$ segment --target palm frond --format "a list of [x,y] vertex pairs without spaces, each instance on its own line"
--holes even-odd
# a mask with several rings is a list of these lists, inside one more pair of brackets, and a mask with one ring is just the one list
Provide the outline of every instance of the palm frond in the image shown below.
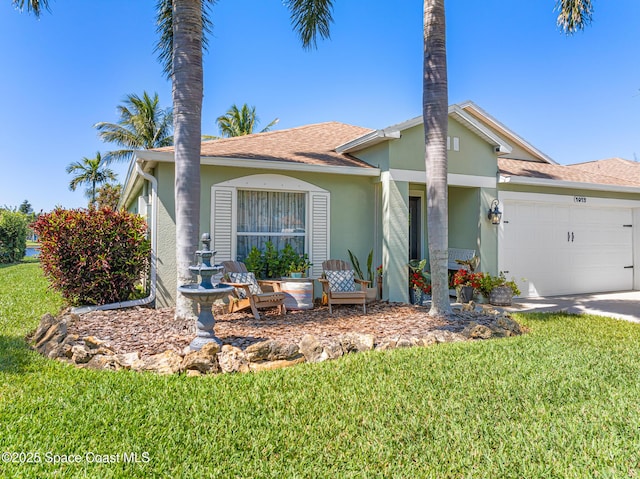
[[333,5],[333,0],[288,0],[284,3],[289,9],[291,13],[291,21],[294,29],[298,34],[302,42],[302,45],[304,49],[317,48],[317,39],[318,35],[323,39],[330,39],[330,26],[333,21],[332,13]]
[[151,95],[144,91],[141,97],[135,94],[127,95],[122,104],[117,107],[120,117],[117,123],[103,122],[96,123],[94,126],[98,131],[99,136],[103,141],[121,146],[122,150],[108,152],[105,156],[107,163],[119,160],[129,160],[133,155],[134,150],[143,149],[149,149],[173,145],[172,131],[173,127],[173,118],[171,108],[161,109],[159,105],[159,98],[157,93]]
[[[234,103],[225,114],[218,117],[216,121],[222,137],[234,137],[248,135],[254,133],[256,126],[260,121],[257,115],[255,106],[250,106],[245,103],[240,109]],[[280,121],[277,117],[259,132],[266,132]],[[209,136],[209,139],[216,138]]]
[[26,6],[27,13],[33,13],[37,17],[39,17],[43,11],[43,10],[50,11],[49,0],[12,0],[12,5],[20,11],[23,12]]
[[592,22],[593,8],[591,0],[557,0],[555,10],[558,12],[557,23],[561,30],[568,34],[572,34],[579,30],[582,30]]
[[279,123],[279,118],[276,118],[273,120],[266,126],[260,131],[262,133],[270,131],[272,127]]
[[128,149],[130,150],[120,150],[110,151],[105,154],[103,158],[105,165],[109,165],[116,162],[125,162],[123,163],[129,162],[132,158],[134,154],[135,150]]
[[[167,78],[170,78],[172,71],[173,41],[173,19],[172,0],[157,0],[156,7],[156,29],[159,39],[154,49],[158,60],[163,68],[163,72]],[[217,0],[202,0],[202,43],[204,52],[208,50],[208,36],[211,32],[213,28],[213,24],[210,19],[211,15],[211,9]]]

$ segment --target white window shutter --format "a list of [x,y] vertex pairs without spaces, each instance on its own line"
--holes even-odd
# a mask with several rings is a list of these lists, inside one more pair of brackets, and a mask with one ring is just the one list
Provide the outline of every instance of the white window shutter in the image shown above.
[[235,260],[235,232],[236,188],[230,187],[222,187],[214,186],[212,189],[211,212],[211,234],[212,242],[211,249],[217,252],[214,258],[215,263],[219,263],[223,261]]
[[323,192],[310,192],[310,204],[309,237],[310,241],[309,250],[309,256],[310,260],[313,265],[311,269],[311,276],[315,278],[320,277],[322,273],[322,262],[329,259],[330,251],[330,197],[329,193]]

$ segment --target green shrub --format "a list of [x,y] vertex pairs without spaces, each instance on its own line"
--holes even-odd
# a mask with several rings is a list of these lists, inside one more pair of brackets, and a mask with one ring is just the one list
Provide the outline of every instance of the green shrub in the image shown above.
[[64,298],[72,305],[93,304],[103,304],[126,301],[135,293],[135,286],[147,269],[149,262],[150,244],[146,237],[146,225],[143,218],[124,211],[115,211],[110,209],[68,210],[59,208],[50,213],[41,215],[34,224],[34,228],[41,241],[40,261],[45,274],[51,282],[53,288],[61,293]]
[[283,277],[288,275],[292,263],[297,263],[300,257],[291,244],[286,243],[282,250],[278,251],[271,241],[265,242],[265,249],[263,252],[254,246],[244,260],[245,265],[249,271],[254,273],[258,279],[270,279]]
[[21,212],[4,209],[0,209],[0,263],[14,263],[22,260],[26,252],[27,221],[27,216]]
[[507,280],[503,272],[500,272],[498,276],[493,276],[488,273],[479,273],[478,281],[479,285],[477,289],[485,298],[488,298],[492,290],[497,287],[506,286],[511,288],[515,297],[521,294],[521,293],[515,280]]

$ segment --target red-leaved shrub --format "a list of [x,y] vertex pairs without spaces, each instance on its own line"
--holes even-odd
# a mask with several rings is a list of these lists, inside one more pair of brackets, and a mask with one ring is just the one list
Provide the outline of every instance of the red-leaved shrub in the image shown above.
[[135,291],[135,285],[147,271],[150,253],[150,244],[146,236],[147,227],[143,218],[125,211],[115,211],[108,208],[67,210],[58,208],[50,213],[41,215],[33,225],[33,229],[39,236],[41,244],[40,262],[45,274],[50,281],[53,288],[61,293],[71,305],[102,304],[127,301]]

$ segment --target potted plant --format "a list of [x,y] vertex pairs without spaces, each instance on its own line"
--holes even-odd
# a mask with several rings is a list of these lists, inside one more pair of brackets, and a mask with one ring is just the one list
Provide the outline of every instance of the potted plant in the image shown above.
[[424,270],[426,263],[426,259],[421,260],[411,260],[408,265],[409,269],[409,273],[410,299],[412,304],[422,305],[424,300],[431,294],[431,280],[430,273]]
[[308,268],[313,264],[309,262],[308,255],[306,253],[302,255],[299,255],[289,263],[288,273],[291,278],[302,278],[306,276]]
[[515,281],[513,280],[507,280],[503,272],[500,272],[497,276],[493,276],[485,272],[479,281],[479,285],[478,289],[483,296],[488,299],[490,304],[500,306],[508,306],[512,304],[513,296],[517,296],[521,293]]
[[[374,278],[372,265],[373,263],[373,248],[369,254],[367,260],[367,270],[368,276],[366,280],[370,283],[365,289],[366,294],[367,302],[371,302],[376,300],[377,293],[377,289],[375,285],[373,280]],[[349,256],[356,275],[362,280],[365,280],[363,272],[361,269],[360,264],[356,256],[349,250],[348,251]]]
[[459,303],[468,303],[473,299],[475,290],[479,289],[483,277],[483,273],[475,273],[461,268],[453,275],[453,285],[456,289],[457,299]]

